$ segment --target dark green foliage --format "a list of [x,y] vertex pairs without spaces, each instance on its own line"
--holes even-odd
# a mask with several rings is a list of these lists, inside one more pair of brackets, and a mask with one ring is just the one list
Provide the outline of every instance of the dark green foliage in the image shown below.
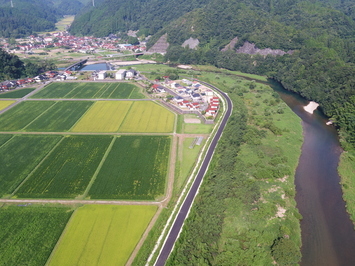
[[[4,80],[20,78],[25,70],[24,63],[15,55],[10,55],[0,48],[0,81]],[[1,13],[1,8],[0,11]]]
[[17,38],[32,34],[33,32],[46,31],[54,30],[56,21],[60,14],[53,7],[49,1],[41,0],[19,0],[13,1],[14,6],[13,9],[10,5],[10,1],[4,0],[0,0],[0,36],[8,38],[11,37]]
[[45,265],[47,260],[73,212],[69,208],[59,207],[61,208],[51,207],[27,206],[27,204],[22,204],[25,206],[19,206],[1,207],[0,212],[0,265]]
[[301,258],[301,254],[298,247],[297,247],[293,241],[286,237],[281,237],[283,238],[276,239],[274,243],[271,248],[272,252],[272,254],[276,262],[280,265],[298,265],[299,262]]

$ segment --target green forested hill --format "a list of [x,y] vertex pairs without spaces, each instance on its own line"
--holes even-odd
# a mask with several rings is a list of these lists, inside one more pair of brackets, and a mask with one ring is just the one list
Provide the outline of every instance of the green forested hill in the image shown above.
[[8,0],[0,0],[0,37],[13,37],[15,38],[29,35],[35,32],[54,30],[57,19],[65,15],[72,15],[77,13],[84,5],[79,0],[55,0],[51,1],[41,0],[12,0],[13,7],[11,6],[11,2]]
[[165,1],[157,0],[134,0],[130,1],[120,0],[104,0],[98,1],[95,1],[95,8],[86,9],[86,12],[80,14],[73,23],[70,29],[70,33],[77,35],[94,35],[100,37],[109,35],[111,33],[115,33],[119,31],[135,30],[139,29],[146,34],[154,34],[167,23],[176,19],[198,7],[204,6],[209,0],[187,0],[175,1],[169,0]]

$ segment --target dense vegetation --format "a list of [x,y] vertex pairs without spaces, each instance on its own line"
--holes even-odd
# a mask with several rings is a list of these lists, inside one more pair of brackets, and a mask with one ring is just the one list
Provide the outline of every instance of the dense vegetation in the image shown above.
[[48,60],[26,60],[22,61],[15,55],[10,54],[6,52],[0,48],[0,82],[6,80],[17,79],[23,77],[33,77],[48,70],[56,69],[55,65],[52,61]]
[[17,38],[26,36],[34,33],[35,32],[50,31],[55,29],[55,24],[59,18],[65,15],[74,15],[82,9],[84,5],[81,1],[75,0],[54,0],[50,1],[42,0],[15,0],[11,1],[7,0],[0,0],[0,36],[8,38],[11,37]]

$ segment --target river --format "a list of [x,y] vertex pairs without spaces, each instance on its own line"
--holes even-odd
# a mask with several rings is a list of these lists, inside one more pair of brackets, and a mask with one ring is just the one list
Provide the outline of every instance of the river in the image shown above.
[[354,227],[345,209],[345,203],[342,198],[342,191],[339,183],[340,179],[337,170],[340,155],[342,150],[339,144],[337,132],[333,126],[326,125],[327,120],[321,112],[317,110],[312,114],[306,112],[303,108],[308,102],[295,94],[282,89],[278,86],[273,86],[287,104],[302,120],[304,138],[304,142],[302,148],[302,152],[296,172],[295,178],[297,206],[303,218],[301,222],[302,238],[302,258],[301,265],[319,265],[323,266],[328,265],[355,265],[355,234]]

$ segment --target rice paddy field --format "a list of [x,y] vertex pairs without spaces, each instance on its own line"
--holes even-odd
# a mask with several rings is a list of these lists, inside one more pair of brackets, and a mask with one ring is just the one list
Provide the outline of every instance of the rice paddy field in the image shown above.
[[86,205],[76,210],[71,219],[63,235],[59,241],[48,263],[49,266],[76,265],[90,266],[99,265],[103,265],[107,266],[114,265],[124,265],[138,242],[157,209],[157,206],[128,206],[106,205]]
[[45,264],[62,232],[72,212],[69,208],[59,207],[33,207],[25,204],[20,206],[9,206],[0,208],[0,265],[45,265]]
[[1,167],[0,176],[0,196],[7,194],[11,194],[19,185],[33,170],[52,149],[59,141],[62,137],[61,136],[25,135],[0,135],[0,163]]
[[25,96],[31,92],[35,90],[35,88],[24,88],[22,89],[17,89],[13,91],[2,93],[0,94],[0,98],[21,98]]
[[0,111],[6,108],[12,104],[16,102],[14,101],[10,101],[6,100],[8,101],[0,101]]
[[170,148],[170,137],[164,136],[120,136],[115,142],[89,192],[89,197],[93,199],[124,199],[153,200],[158,196],[164,194]]
[[133,102],[131,101],[97,101],[90,109],[80,121],[72,128],[71,132],[117,132],[120,126],[127,114]]
[[141,89],[134,85],[129,83],[124,83],[112,82],[108,83],[102,82],[55,82],[50,84],[40,91],[35,94],[30,98],[38,99],[43,98],[56,99],[60,98],[65,99],[142,99],[146,97],[140,92]]
[[112,140],[112,136],[84,136],[77,135],[65,137],[37,168],[25,183],[17,191],[16,196],[28,198],[72,198],[82,194],[85,190],[95,172],[105,153],[108,146]]
[[140,133],[147,132],[154,132],[168,133],[173,131],[174,127],[174,123],[175,115],[171,112],[165,108],[152,102],[142,101],[135,101],[132,106],[129,112],[125,118],[120,128],[119,127],[119,132],[136,132]]

